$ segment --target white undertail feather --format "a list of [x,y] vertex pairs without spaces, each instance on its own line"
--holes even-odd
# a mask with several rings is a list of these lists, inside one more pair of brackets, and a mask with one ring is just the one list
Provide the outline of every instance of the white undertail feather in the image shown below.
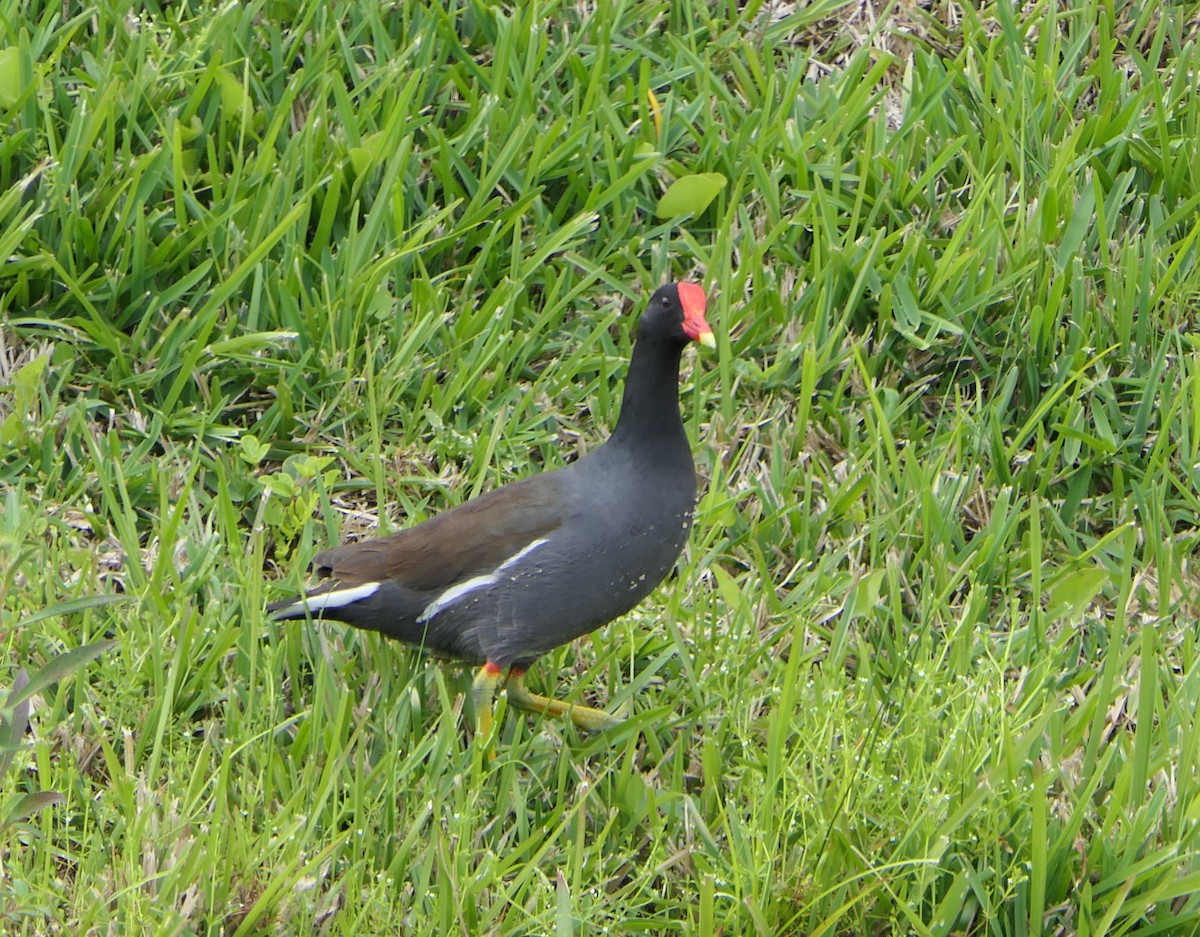
[[379,590],[381,582],[371,582],[356,586],[303,597],[293,604],[275,613],[282,618],[306,613],[315,614],[327,609],[341,608],[370,597]]

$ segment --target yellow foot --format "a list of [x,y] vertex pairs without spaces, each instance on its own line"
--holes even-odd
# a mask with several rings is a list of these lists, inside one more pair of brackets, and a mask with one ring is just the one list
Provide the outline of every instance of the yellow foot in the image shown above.
[[524,685],[525,672],[513,668],[509,674],[506,686],[508,701],[512,706],[530,712],[543,713],[558,717],[569,717],[577,726],[588,731],[602,731],[619,725],[622,720],[601,710],[582,705],[572,704],[532,693]]

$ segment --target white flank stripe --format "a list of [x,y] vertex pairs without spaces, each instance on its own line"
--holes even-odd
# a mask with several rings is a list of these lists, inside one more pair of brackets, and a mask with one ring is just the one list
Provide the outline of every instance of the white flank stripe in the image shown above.
[[497,579],[496,575],[490,574],[475,577],[457,584],[439,595],[435,600],[428,605],[417,619],[417,623],[425,623],[444,608],[463,596],[479,588],[495,583]]
[[440,594],[425,608],[417,619],[417,623],[425,623],[444,609],[469,593],[497,582],[500,573],[508,569],[533,550],[549,541],[545,538],[540,538],[531,542],[499,565],[493,573],[477,576],[457,584]]
[[515,565],[518,561],[538,547],[548,542],[548,538],[540,538],[533,541],[497,567],[497,573],[507,570],[511,566]]
[[303,598],[276,614],[284,615],[301,614],[306,611],[314,613],[329,609],[341,608],[374,595],[380,588],[380,582],[372,582],[355,587],[340,589]]

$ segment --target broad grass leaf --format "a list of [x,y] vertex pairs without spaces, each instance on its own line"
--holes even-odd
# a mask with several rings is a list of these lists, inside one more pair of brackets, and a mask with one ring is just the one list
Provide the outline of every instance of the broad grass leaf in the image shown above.
[[116,640],[106,640],[80,646],[55,657],[38,672],[31,677],[28,684],[19,690],[13,690],[7,701],[7,706],[15,707],[43,689],[61,680],[114,646]]
[[689,175],[676,180],[661,197],[656,208],[656,216],[663,219],[684,216],[698,216],[706,209],[727,184],[727,177],[723,173],[712,172]]

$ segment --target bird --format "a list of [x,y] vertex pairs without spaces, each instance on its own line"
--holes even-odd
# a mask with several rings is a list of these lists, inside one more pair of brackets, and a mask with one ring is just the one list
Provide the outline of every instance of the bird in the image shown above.
[[491,739],[496,695],[504,688],[510,707],[567,719],[586,732],[612,728],[622,720],[600,709],[537,695],[525,686],[525,674],[539,657],[624,615],[656,588],[673,568],[688,538],[696,499],[695,465],[679,408],[679,370],[683,351],[692,340],[713,349],[717,340],[705,317],[707,298],[703,288],[689,281],[658,287],[639,318],[616,424],[607,440],[570,464],[504,485],[389,536],[354,542],[317,553],[311,566],[323,582],[303,595],[268,605],[274,620],[327,619],[378,632],[437,657],[457,660],[478,667],[471,689],[477,739]]

